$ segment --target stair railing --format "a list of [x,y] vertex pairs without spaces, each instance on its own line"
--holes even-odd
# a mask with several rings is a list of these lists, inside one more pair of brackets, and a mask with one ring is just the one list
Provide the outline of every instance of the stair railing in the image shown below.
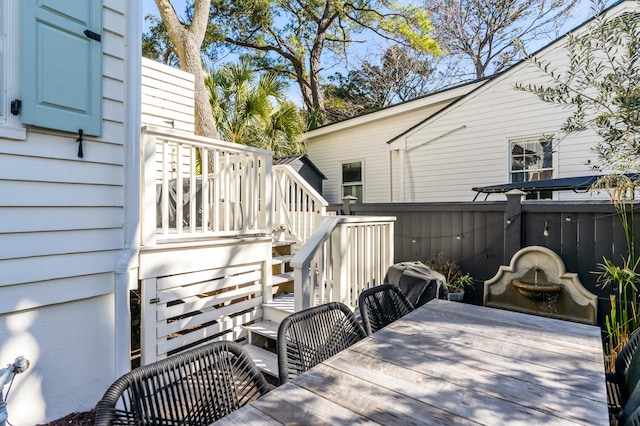
[[145,126],[142,130],[143,154],[142,163],[142,245],[154,245],[158,242],[198,238],[234,237],[246,235],[271,234],[272,226],[272,159],[270,151],[198,136],[181,131]]
[[309,238],[327,214],[327,201],[303,178],[289,165],[273,165],[274,213],[273,219],[274,230],[283,230],[301,244]]
[[290,263],[294,270],[294,298],[296,311],[332,301],[339,301],[353,308],[357,305],[357,298],[362,290],[382,283],[387,270],[392,265],[394,257],[394,227],[395,217],[355,216],[336,216],[325,218],[316,230],[299,250]]

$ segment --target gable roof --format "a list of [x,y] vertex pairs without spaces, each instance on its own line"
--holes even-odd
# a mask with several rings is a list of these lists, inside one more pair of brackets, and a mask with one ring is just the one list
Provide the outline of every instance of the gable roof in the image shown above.
[[[487,86],[496,81],[498,78],[507,74],[522,66],[528,61],[528,58],[524,58],[502,71],[492,75],[483,80],[483,84],[479,85],[461,97],[457,99],[450,104],[432,114],[386,142],[389,144],[408,134],[432,120],[443,114],[447,111],[454,108],[485,86]],[[543,51],[562,41],[567,38],[569,34],[585,26],[595,19],[595,15],[587,20],[568,31],[563,35],[535,51],[531,56],[537,56]],[[618,0],[602,11],[600,15],[607,13],[621,4],[626,2],[630,3],[634,0]]]
[[310,159],[307,154],[302,154],[300,155],[296,155],[274,158],[273,161],[273,165],[290,165],[300,161],[305,163],[311,167],[323,180],[327,180],[327,178],[317,167]]

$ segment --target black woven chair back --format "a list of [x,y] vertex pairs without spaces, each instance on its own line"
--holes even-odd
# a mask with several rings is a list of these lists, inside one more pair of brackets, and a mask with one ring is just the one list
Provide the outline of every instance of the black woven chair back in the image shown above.
[[608,377],[617,383],[624,384],[626,381],[628,370],[634,354],[640,345],[640,329],[633,332],[630,337],[629,340],[617,356],[615,362],[615,369],[613,373],[608,373]]
[[215,342],[133,370],[120,378],[109,388],[98,405],[95,424],[99,426],[116,425],[208,425],[255,399],[268,391],[268,385],[265,379],[244,350],[235,342]]
[[624,423],[619,423],[617,424],[621,424],[625,426],[640,426],[640,408],[636,408],[634,412],[628,417]]
[[281,385],[367,336],[352,312],[346,305],[336,302],[331,302],[295,313],[286,318],[279,326],[277,346],[278,350],[279,377]]
[[368,336],[405,315],[414,310],[413,306],[399,287],[389,283],[363,290],[359,296],[359,307],[363,325]]

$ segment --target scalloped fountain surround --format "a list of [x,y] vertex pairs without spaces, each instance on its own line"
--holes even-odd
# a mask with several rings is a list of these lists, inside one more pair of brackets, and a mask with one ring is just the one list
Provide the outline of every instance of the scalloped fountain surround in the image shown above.
[[519,250],[512,258],[509,266],[501,266],[495,276],[489,280],[485,281],[484,292],[484,305],[499,308],[555,318],[590,324],[596,324],[597,316],[597,296],[585,289],[575,273],[566,272],[564,263],[558,255],[550,249],[539,246],[530,246]]

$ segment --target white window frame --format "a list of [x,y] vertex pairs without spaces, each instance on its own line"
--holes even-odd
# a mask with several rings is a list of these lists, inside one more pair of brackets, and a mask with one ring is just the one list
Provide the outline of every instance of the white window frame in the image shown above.
[[[519,174],[524,176],[527,178],[522,182],[540,180],[541,174],[545,172],[551,172],[550,177],[544,177],[544,179],[549,179],[553,177],[555,169],[554,166],[555,162],[554,147],[554,142],[556,138],[550,135],[540,135],[528,137],[510,138],[508,147],[509,151],[509,182],[519,182],[513,180],[514,175]],[[523,168],[516,169],[512,168],[514,164],[513,159],[513,146],[516,144],[538,144],[548,139],[550,144],[551,165],[546,167],[542,166],[538,167],[530,167],[525,165]],[[545,153],[542,151],[531,151],[530,157],[540,156]],[[522,157],[526,159],[527,154],[523,152]]]
[[[555,149],[558,138],[556,134],[545,133],[528,136],[521,136],[508,138],[507,150],[508,150],[508,183],[523,182],[527,182],[539,180],[550,179],[556,177],[557,163],[557,150]],[[525,168],[514,169],[513,152],[513,146],[516,144],[524,144],[528,143],[537,144],[547,139],[550,143],[551,165],[547,167],[534,167],[522,166]],[[541,192],[531,194],[526,198],[531,199],[552,199],[556,198],[555,192],[549,191],[539,191]],[[513,177],[517,174],[525,176],[526,180],[514,181]],[[539,155],[544,155],[544,151],[536,152],[532,151],[532,156]],[[523,153],[525,160],[527,154]]]
[[[344,193],[345,187],[355,187],[360,186],[361,198],[356,201],[363,203],[365,195],[364,192],[364,174],[365,168],[364,159],[354,159],[356,160],[342,161],[340,163],[340,171],[339,169],[341,183],[340,190],[340,198],[345,197]],[[352,182],[345,183],[343,180],[343,169],[344,165],[353,163],[360,163],[360,168],[361,180]]]
[[21,2],[10,0],[0,0],[0,139],[26,140],[26,128],[21,124],[20,115],[12,115],[10,111],[11,101],[20,98],[20,42],[19,38],[20,30],[20,12]]

